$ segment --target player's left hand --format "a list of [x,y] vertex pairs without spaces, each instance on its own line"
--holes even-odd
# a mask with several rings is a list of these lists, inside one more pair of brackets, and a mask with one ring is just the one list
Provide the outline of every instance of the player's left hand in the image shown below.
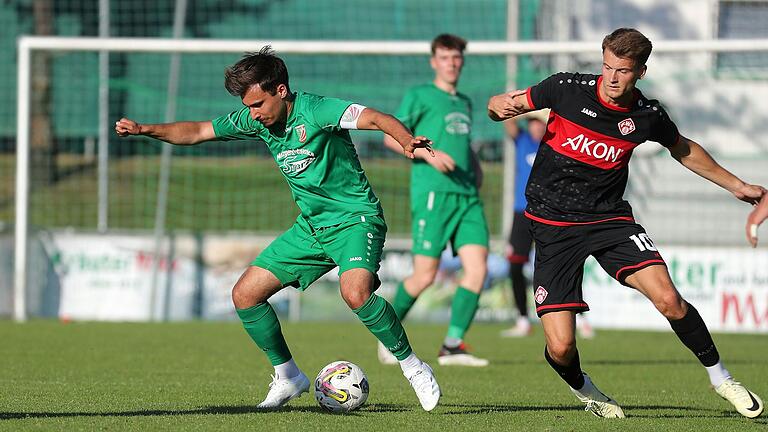
[[768,191],[763,187],[758,185],[744,184],[738,189],[733,191],[733,195],[738,199],[753,205],[756,205],[759,201]]
[[403,146],[404,155],[410,159],[414,159],[414,150],[418,148],[423,148],[427,150],[434,158],[434,152],[431,146],[433,141],[424,136],[417,136],[412,138],[411,138],[410,142]]
[[757,245],[757,230],[760,224],[764,222],[768,217],[768,194],[764,194],[760,201],[747,218],[746,231],[747,239],[754,249]]

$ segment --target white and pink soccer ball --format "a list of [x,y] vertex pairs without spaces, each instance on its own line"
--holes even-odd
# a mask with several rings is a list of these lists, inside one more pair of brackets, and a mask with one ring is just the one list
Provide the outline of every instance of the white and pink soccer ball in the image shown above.
[[357,409],[366,402],[369,392],[369,385],[366,375],[360,367],[348,361],[337,361],[327,365],[321,369],[314,382],[315,397],[320,406],[329,411],[339,413],[347,412]]

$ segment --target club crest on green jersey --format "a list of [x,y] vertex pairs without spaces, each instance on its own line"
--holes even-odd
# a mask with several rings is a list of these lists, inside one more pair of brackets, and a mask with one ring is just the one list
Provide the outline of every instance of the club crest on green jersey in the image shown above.
[[306,140],[306,129],[304,124],[303,124],[296,126],[294,129],[298,136],[299,142],[303,144]]
[[444,117],[446,133],[447,132],[452,135],[466,135],[470,133],[471,123],[470,117],[463,113],[459,112],[452,112]]
[[283,173],[287,175],[296,175],[306,170],[316,159],[314,153],[306,149],[294,149],[281,152],[276,156],[276,160]]

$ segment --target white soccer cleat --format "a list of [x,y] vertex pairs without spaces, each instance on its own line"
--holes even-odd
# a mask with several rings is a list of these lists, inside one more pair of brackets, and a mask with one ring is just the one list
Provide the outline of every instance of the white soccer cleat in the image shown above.
[[489,362],[487,359],[480,358],[473,355],[468,352],[465,344],[461,343],[458,347],[450,348],[444,345],[441,348],[438,355],[438,363],[442,366],[458,366],[481,367],[488,366]]
[[601,392],[596,388],[587,374],[583,374],[584,378],[584,385],[580,390],[570,389],[580,401],[586,405],[585,410],[590,412],[598,417],[605,418],[625,418],[623,411],[614,400]]
[[756,395],[748,390],[740,383],[728,377],[722,384],[715,388],[716,393],[731,403],[739,413],[748,418],[754,418],[759,416],[764,410],[764,405],[762,400]]
[[441,395],[441,391],[430,366],[423,361],[420,366],[413,369],[407,372],[404,372],[404,376],[408,379],[417,396],[422,407],[426,411],[430,411],[436,407]]
[[270,389],[265,399],[258,406],[258,408],[265,409],[274,409],[282,406],[292,399],[299,397],[304,393],[308,392],[310,383],[306,375],[302,371],[298,376],[291,378],[286,378],[282,379],[272,375],[273,380],[269,385]]
[[380,342],[378,342],[377,355],[380,363],[386,365],[396,365],[399,363],[396,357]]

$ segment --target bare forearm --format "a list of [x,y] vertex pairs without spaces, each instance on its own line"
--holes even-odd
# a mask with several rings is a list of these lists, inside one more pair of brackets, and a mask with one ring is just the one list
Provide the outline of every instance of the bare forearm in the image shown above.
[[385,145],[397,152],[401,152],[403,147],[413,138],[412,134],[401,122],[391,115],[383,113],[371,108],[366,108],[362,113],[357,123],[358,129],[371,130],[379,130],[385,133]]
[[159,124],[139,124],[139,134],[147,136],[173,144],[180,145],[193,145],[205,141],[213,139],[214,135],[211,122],[179,122]]
[[745,184],[744,182],[717,163],[706,150],[697,143],[681,136],[681,142],[676,152],[672,150],[674,156],[680,163],[693,172],[727,190],[732,193],[742,188]]
[[[373,127],[371,129],[375,130],[377,129],[383,132],[395,142],[390,144],[396,143],[402,148],[405,143],[409,143],[413,136],[409,130],[398,120],[392,116],[384,113],[377,112],[376,115],[371,116],[371,123]],[[391,148],[396,149],[393,144]]]

